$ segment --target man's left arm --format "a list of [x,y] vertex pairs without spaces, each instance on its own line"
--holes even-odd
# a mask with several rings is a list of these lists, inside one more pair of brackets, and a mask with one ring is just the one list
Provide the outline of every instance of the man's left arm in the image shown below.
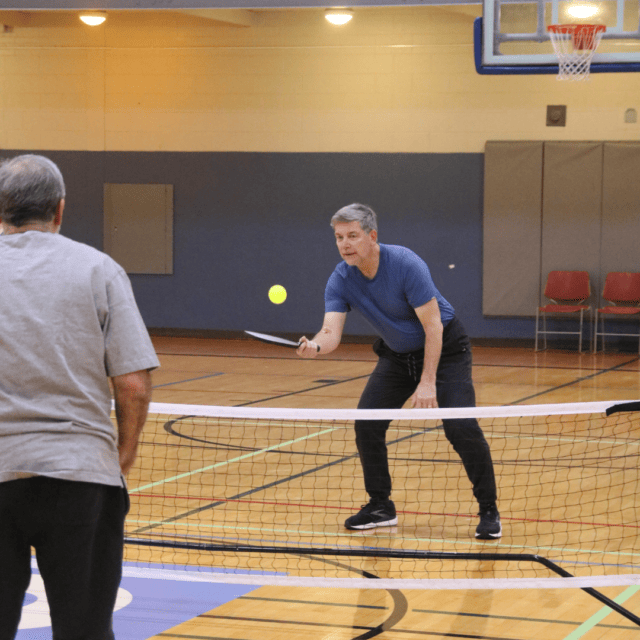
[[112,377],[118,435],[118,444],[119,460],[122,473],[126,476],[135,460],[137,453],[139,438],[145,423],[152,392],[151,383],[151,375],[147,369]]
[[437,408],[436,389],[436,373],[442,350],[442,342],[443,328],[437,299],[433,298],[425,304],[414,309],[425,333],[425,348],[423,370],[419,384],[411,398],[411,408]]

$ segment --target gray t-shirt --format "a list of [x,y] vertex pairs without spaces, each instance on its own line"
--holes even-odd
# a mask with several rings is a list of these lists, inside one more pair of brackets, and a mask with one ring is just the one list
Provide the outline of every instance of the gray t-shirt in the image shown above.
[[0,236],[0,482],[36,475],[111,485],[122,485],[117,448],[117,433],[111,420],[111,393],[108,378],[160,366],[135,301],[129,280],[124,270],[107,255],[88,246],[50,232],[28,231],[24,233]]

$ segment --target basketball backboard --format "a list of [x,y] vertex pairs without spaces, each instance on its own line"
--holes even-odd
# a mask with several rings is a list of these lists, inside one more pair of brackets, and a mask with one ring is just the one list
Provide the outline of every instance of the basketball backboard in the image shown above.
[[558,60],[552,47],[547,28],[554,24],[602,24],[607,28],[591,63],[591,72],[640,72],[640,0],[483,0],[483,17],[476,20],[474,27],[475,57],[478,74],[521,74],[558,73]]

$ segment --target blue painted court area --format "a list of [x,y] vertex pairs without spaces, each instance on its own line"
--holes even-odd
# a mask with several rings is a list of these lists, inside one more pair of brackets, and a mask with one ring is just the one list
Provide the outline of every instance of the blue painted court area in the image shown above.
[[[194,582],[164,578],[132,577],[124,576],[122,580],[114,615],[114,630],[117,640],[143,640],[163,632],[249,592],[259,587],[211,582]],[[31,582],[25,600],[17,640],[52,640],[49,611],[43,584],[39,574],[34,567]]]

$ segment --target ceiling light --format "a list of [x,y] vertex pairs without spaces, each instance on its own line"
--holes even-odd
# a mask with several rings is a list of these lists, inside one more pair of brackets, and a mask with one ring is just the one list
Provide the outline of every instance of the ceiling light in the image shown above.
[[343,25],[347,23],[351,20],[353,16],[353,12],[348,9],[331,9],[326,11],[325,16],[326,20],[335,25]]
[[570,4],[567,8],[567,13],[573,17],[581,19],[593,17],[595,15],[599,13],[599,9],[597,6],[590,4],[583,4],[577,3],[575,4]]
[[85,12],[80,14],[80,20],[84,23],[90,26],[96,26],[100,25],[105,22],[106,18],[106,13],[102,12]]

